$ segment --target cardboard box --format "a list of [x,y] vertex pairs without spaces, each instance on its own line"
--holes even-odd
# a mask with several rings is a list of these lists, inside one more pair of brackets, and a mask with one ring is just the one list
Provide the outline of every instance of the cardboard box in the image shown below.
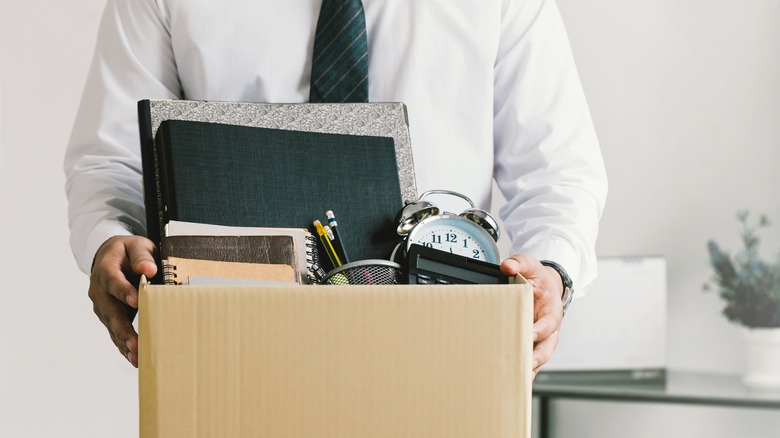
[[140,290],[139,337],[140,434],[142,438],[211,437],[530,437],[533,298],[530,286],[520,277],[514,285],[431,286],[169,286],[142,284]]

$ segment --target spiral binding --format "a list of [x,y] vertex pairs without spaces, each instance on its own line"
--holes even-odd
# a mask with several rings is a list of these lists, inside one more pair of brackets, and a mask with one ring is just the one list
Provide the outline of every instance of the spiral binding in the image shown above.
[[166,260],[162,260],[162,273],[163,283],[167,285],[177,285],[182,284],[176,280],[178,276],[177,277],[176,269],[177,269],[176,265],[171,264]]
[[317,247],[317,241],[313,234],[309,233],[306,237],[306,261],[307,277],[309,284],[316,285],[319,281],[317,274],[317,272],[322,270],[319,266],[319,261]]

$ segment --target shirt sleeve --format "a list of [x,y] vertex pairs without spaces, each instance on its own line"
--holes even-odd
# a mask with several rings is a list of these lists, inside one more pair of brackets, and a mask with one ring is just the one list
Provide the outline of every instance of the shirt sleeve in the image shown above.
[[506,0],[502,11],[501,38],[495,64],[494,131],[495,179],[507,202],[499,212],[509,235],[513,254],[521,253],[556,262],[565,268],[575,283],[575,288],[580,294],[596,278],[595,242],[607,192],[607,178],[593,123],[578,76],[565,29],[555,2],[550,0],[518,1]]
[[181,93],[165,17],[161,6],[154,0],[109,0],[100,25],[97,43],[84,92],[64,160],[71,246],[79,268],[89,274],[94,256],[100,245],[112,235],[146,234],[142,185],[140,147],[137,113],[137,101],[144,99],[177,99]]

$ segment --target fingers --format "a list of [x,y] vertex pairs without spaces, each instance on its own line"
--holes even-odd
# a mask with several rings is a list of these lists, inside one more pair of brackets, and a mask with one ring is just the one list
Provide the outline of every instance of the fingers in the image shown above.
[[106,327],[112,340],[119,351],[132,365],[137,367],[137,334],[132,325],[130,316],[128,312],[128,306],[118,300],[112,295],[105,292],[99,283],[91,283],[89,290],[89,295],[93,302],[93,310],[100,320]]
[[130,262],[130,266],[135,274],[142,275],[149,277],[153,277],[157,271],[157,266],[153,257],[154,245],[149,239],[136,236],[136,238],[126,240],[125,245],[127,256]]
[[537,297],[535,301],[535,311],[536,319],[533,326],[534,338],[533,367],[535,376],[541,366],[549,361],[558,343],[558,335],[562,321],[562,306],[560,298],[554,297],[551,300],[549,294]]
[[533,338],[534,342],[533,365],[534,376],[544,364],[549,361],[558,343],[558,331],[561,325],[563,314],[563,308],[561,300],[562,286],[560,275],[553,269],[542,265],[538,260],[531,256],[519,254],[510,257],[502,262],[501,267],[502,272],[507,275],[521,275],[533,286],[534,300],[534,313]]
[[137,334],[132,326],[132,315],[138,304],[138,294],[134,284],[127,278],[139,275],[155,276],[157,268],[153,256],[154,246],[150,240],[139,236],[115,236],[104,243],[97,252],[91,275],[88,295],[93,302],[94,312],[106,327],[114,344],[133,366],[137,366]]
[[535,295],[548,292],[553,293],[560,297],[563,291],[560,276],[555,270],[547,266],[542,265],[537,259],[528,255],[518,254],[505,259],[500,266],[502,272],[506,275],[512,276],[520,274],[534,286]]
[[[97,297],[101,295],[109,295],[117,300],[137,309],[137,291],[133,285],[129,282],[123,273],[119,265],[106,261],[102,263],[96,262],[90,278],[90,298],[95,302]],[[96,289],[93,290],[92,284]]]
[[560,329],[560,327],[562,320],[562,316],[557,316],[557,312],[549,312],[551,313],[546,313],[535,321],[533,327],[533,337],[535,342],[537,342],[548,337]]
[[534,338],[535,343],[533,356],[534,364],[534,376],[539,368],[550,360],[558,342],[558,333],[561,326],[563,315],[562,305],[560,297],[556,294],[546,293],[541,293],[537,294],[535,290],[534,312],[535,314],[535,321],[533,326]]
[[550,360],[559,340],[559,333],[557,329],[551,333],[551,335],[535,343],[533,354],[533,361],[532,365],[534,378],[542,366]]
[[512,276],[519,274],[528,279],[534,276],[534,271],[542,266],[536,259],[530,256],[521,254],[517,254],[505,259],[500,266],[501,270],[505,275]]
[[128,276],[132,277],[143,274],[149,277],[155,276],[157,269],[153,256],[154,246],[150,240],[139,236],[115,236],[104,243],[96,254],[91,276],[91,282],[97,282],[101,285],[102,289],[133,308],[137,308],[138,302],[137,292],[134,278],[133,284],[128,280]]

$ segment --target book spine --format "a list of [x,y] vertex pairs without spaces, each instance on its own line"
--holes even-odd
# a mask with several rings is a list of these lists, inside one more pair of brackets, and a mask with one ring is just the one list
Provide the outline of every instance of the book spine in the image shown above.
[[[162,201],[160,197],[160,174],[157,161],[157,153],[154,147],[154,136],[152,132],[152,122],[151,101],[142,99],[138,104],[138,130],[141,142],[141,168],[144,191],[144,208],[146,212],[146,235],[155,245],[159,245],[162,234],[163,220],[160,205]],[[156,284],[165,281],[162,277],[162,260],[155,254],[155,260],[158,274],[148,280]]]
[[160,206],[161,200],[159,194],[159,177],[158,160],[155,149],[152,128],[150,100],[142,100],[138,102],[138,111],[139,129],[141,150],[143,182],[144,190],[144,200],[146,215],[147,236],[156,244],[160,244],[161,228],[163,223],[161,215]]

